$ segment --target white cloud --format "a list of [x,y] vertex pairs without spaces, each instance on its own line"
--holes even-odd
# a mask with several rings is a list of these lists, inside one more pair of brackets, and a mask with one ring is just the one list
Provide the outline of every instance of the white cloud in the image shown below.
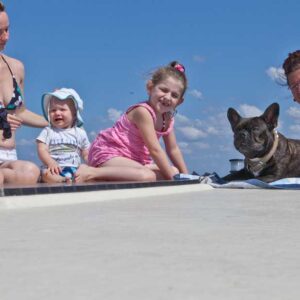
[[218,135],[219,134],[219,130],[218,130],[213,126],[209,126],[206,130],[208,134]]
[[249,117],[260,116],[263,112],[255,106],[250,105],[246,104],[242,104],[239,109],[243,117]]
[[298,124],[296,125],[292,125],[288,128],[294,133],[298,133],[299,135],[300,129],[300,125]]
[[178,145],[180,149],[183,152],[181,153],[187,154],[191,154],[192,152],[191,148],[190,147],[189,143],[185,142],[178,142]]
[[[233,150],[234,148],[233,143],[232,141],[232,145],[230,144],[224,144],[226,143],[218,145],[218,149],[222,152],[226,152],[231,153]],[[237,154],[237,150],[235,150],[236,152]],[[239,155],[241,155],[240,153]]]
[[278,83],[283,85],[286,84],[286,77],[283,69],[282,68],[270,67],[266,70],[267,75],[274,81]]
[[187,125],[191,123],[190,119],[187,117],[183,115],[178,113],[177,115],[176,113],[176,124],[181,125]]
[[91,139],[92,140],[97,136],[98,132],[94,131],[90,131],[92,132],[89,132],[89,136]]
[[227,118],[227,114],[226,112],[222,112],[215,115],[211,115],[206,123],[207,128],[208,129],[204,130],[210,134],[212,134],[220,136],[226,136],[232,133],[229,122]]
[[35,140],[32,140],[22,139],[17,141],[17,145],[22,146],[34,146],[36,145]]
[[198,142],[194,143],[194,144],[197,149],[209,149],[210,147],[211,146],[207,143]]
[[190,140],[195,140],[199,138],[202,138],[207,136],[207,134],[201,130],[191,126],[185,126],[183,127],[179,127],[178,129],[184,136],[186,138]]
[[198,55],[194,55],[193,58],[194,61],[200,63],[202,63],[206,60],[204,56]]
[[117,110],[113,108],[109,108],[108,111],[107,110],[109,120],[113,121],[113,122],[117,121],[120,116],[121,116],[122,112],[122,111]]
[[198,99],[203,99],[203,95],[202,92],[196,89],[194,89],[190,91],[189,94],[195,98]]
[[293,118],[295,119],[299,119],[300,121],[300,109],[295,107],[289,107],[288,111],[287,109],[287,114]]

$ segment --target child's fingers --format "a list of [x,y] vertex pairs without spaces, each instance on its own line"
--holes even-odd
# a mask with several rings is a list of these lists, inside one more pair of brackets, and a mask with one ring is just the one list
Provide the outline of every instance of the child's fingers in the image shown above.
[[60,167],[56,165],[54,166],[50,166],[49,169],[52,175],[59,175],[60,173]]
[[56,166],[55,169],[55,174],[59,175],[61,172],[61,168],[58,166]]
[[56,173],[55,172],[55,168],[53,167],[49,167],[49,168],[51,175],[55,175]]

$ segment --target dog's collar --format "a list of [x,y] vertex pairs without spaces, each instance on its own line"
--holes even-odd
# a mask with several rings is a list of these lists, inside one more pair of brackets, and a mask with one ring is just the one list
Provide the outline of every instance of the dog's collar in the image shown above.
[[263,169],[265,168],[266,164],[271,158],[274,154],[278,146],[279,137],[277,131],[275,130],[273,130],[274,140],[273,146],[272,147],[269,153],[268,153],[264,156],[260,158],[246,159],[246,167],[250,172],[254,174],[254,176],[258,176]]

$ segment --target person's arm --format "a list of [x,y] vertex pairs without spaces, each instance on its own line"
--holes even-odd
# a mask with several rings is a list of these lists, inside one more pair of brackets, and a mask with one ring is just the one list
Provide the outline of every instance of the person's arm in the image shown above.
[[172,130],[169,135],[163,137],[166,149],[166,151],[170,159],[174,165],[179,171],[181,173],[188,174],[188,170],[186,166],[185,162],[180,149],[176,141],[176,137],[174,131],[175,130]]
[[37,149],[38,155],[43,164],[50,170],[51,174],[59,174],[61,170],[59,166],[55,160],[50,156],[49,151],[48,145],[42,142],[37,140]]
[[81,157],[83,158],[84,162],[86,162],[87,164],[88,158],[89,149],[83,149],[81,152]]
[[174,173],[173,169],[171,167],[167,157],[166,153],[161,146],[156,135],[153,120],[151,114],[146,109],[142,107],[138,107],[132,111],[132,120],[139,129],[144,142],[149,151],[152,158],[160,170],[165,179],[173,179]]
[[91,145],[89,139],[85,130],[81,127],[82,128],[78,128],[78,132],[80,135],[80,139],[81,157],[86,164],[88,160],[88,156],[90,145]]
[[[32,112],[26,108],[24,101],[21,107],[16,109],[15,113],[17,118],[19,118],[19,122],[23,124],[28,126],[42,128],[48,126],[48,123],[43,116],[37,114]],[[13,59],[10,60],[13,69],[17,78],[18,78],[18,83],[20,88],[22,92],[23,98],[24,96],[24,84],[25,72],[23,63],[17,60]],[[11,114],[8,118],[9,123],[10,122],[14,122],[16,123],[17,121],[13,119],[13,114],[11,117]]]
[[22,124],[33,127],[42,128],[48,126],[49,124],[43,116],[37,114],[30,111],[23,106],[19,109],[16,110],[16,114],[21,120]]

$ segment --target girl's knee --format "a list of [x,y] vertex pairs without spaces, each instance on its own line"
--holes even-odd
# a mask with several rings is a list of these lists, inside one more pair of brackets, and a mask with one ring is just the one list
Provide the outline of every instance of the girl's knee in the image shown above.
[[156,181],[156,176],[155,172],[154,172],[151,170],[147,168],[141,168],[140,171],[139,177],[141,181]]
[[174,175],[180,173],[178,169],[174,166],[171,166],[172,169],[174,173]]

